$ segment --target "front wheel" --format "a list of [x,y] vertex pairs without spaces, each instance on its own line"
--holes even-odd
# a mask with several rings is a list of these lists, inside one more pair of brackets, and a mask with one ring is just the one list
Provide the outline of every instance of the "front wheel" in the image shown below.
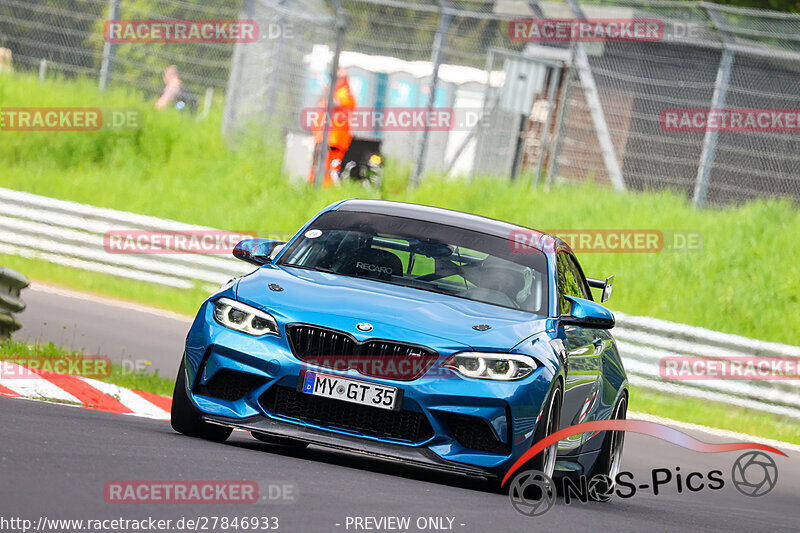
[[[624,443],[625,431],[607,431],[604,440],[601,452],[587,479],[593,480],[593,490],[589,490],[589,497],[594,501],[605,502],[609,500],[616,486],[616,478],[619,473]],[[627,413],[627,396],[624,392],[615,406],[611,419],[616,420],[625,420]]]
[[[534,445],[559,430],[563,397],[563,390],[560,380],[553,388],[542,412],[533,440]],[[525,470],[542,472],[552,479],[557,457],[558,443],[556,442],[538,454],[525,465]],[[503,476],[489,481],[489,488],[494,491],[504,491],[508,489],[499,487]]]
[[[546,409],[547,416],[541,419],[537,427],[534,443],[538,442],[549,436],[559,430],[563,397],[562,389],[559,381],[551,393]],[[537,470],[552,478],[554,473],[557,456],[558,447],[558,443],[556,442],[535,456],[531,461],[529,470]]]
[[188,397],[186,390],[185,367],[182,360],[179,370],[173,394],[171,413],[171,425],[175,431],[190,436],[223,443],[230,435],[233,429],[215,425],[203,421]]

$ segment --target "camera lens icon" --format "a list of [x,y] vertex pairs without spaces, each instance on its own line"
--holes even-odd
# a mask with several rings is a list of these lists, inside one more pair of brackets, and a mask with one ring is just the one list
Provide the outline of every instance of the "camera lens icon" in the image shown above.
[[556,496],[556,488],[552,479],[547,475],[539,471],[525,471],[515,477],[512,481],[509,488],[509,497],[514,508],[520,513],[530,517],[543,515],[554,505]]
[[767,494],[776,486],[778,477],[777,466],[774,460],[764,452],[752,451],[741,455],[735,462],[732,469],[732,476],[733,484],[740,493],[749,497],[759,497]]

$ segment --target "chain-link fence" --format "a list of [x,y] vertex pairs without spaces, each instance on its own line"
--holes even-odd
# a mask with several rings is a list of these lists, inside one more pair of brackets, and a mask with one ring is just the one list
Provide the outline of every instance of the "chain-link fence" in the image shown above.
[[[800,130],[782,132],[777,128],[740,128],[744,131],[665,131],[661,113],[666,109],[781,109],[797,111],[800,106],[800,16],[761,10],[735,8],[702,2],[671,2],[615,1],[614,16],[638,19],[655,18],[664,22],[664,37],[657,42],[605,42],[588,50],[589,70],[596,84],[623,184],[630,189],[669,188],[682,192],[701,205],[705,203],[725,204],[757,197],[786,195],[800,201]],[[582,180],[590,176],[601,182],[613,179],[598,147],[597,131],[590,117],[584,80],[576,75],[570,79],[568,109],[563,126],[563,140],[556,175],[562,179]],[[609,2],[596,6],[582,2],[587,18],[608,16]]]
[[320,50],[327,51],[333,48],[335,15],[326,3],[313,0],[277,0],[270,2],[255,0],[245,0],[240,18],[256,20],[261,28],[272,29],[273,38],[262,39],[254,43],[237,43],[233,51],[230,78],[228,84],[223,129],[226,133],[247,130],[255,126],[276,125],[299,125],[300,110],[310,105],[309,95],[321,92],[320,74],[329,68],[330,58],[323,53],[311,53]]
[[[246,0],[242,17],[254,16],[262,24],[284,24],[291,30],[254,46],[243,43],[236,47],[233,71],[241,73],[229,89],[224,125],[227,131],[247,128],[254,118],[286,136],[286,172],[302,179],[310,166],[314,145],[311,133],[301,122],[302,110],[324,105],[329,88],[332,62],[347,70],[351,88],[358,107],[376,113],[410,109],[450,109],[453,113],[454,127],[446,131],[428,127],[359,129],[355,136],[380,143],[382,153],[400,166],[407,165],[414,182],[425,173],[514,176],[532,173],[535,166],[543,167],[542,141],[524,144],[534,100],[554,100],[562,66],[558,61],[522,55],[526,44],[511,41],[507,34],[509,15],[498,12],[495,3],[482,1],[450,2],[443,0],[422,0],[401,3],[393,0],[345,0],[339,5],[322,0],[307,0],[289,3],[279,0]],[[336,23],[344,18],[342,51],[336,56]],[[523,82],[511,85],[505,83],[508,68]]]
[[[514,1],[482,2],[344,0],[344,46],[337,64],[349,70],[358,105],[371,109],[396,106],[453,108],[458,120],[467,109],[480,110],[483,118],[472,128],[455,128],[450,131],[371,131],[366,134],[381,140],[384,154],[411,167],[412,179],[422,173],[485,174],[540,181],[591,179],[623,189],[668,188],[682,192],[699,203],[730,203],[757,196],[787,195],[800,200],[800,137],[797,130],[700,131],[664,128],[664,110],[752,109],[795,110],[800,107],[800,16],[790,14],[681,1],[551,2]],[[266,41],[257,49],[242,45],[244,58],[269,67],[260,72],[249,71],[238,80],[244,95],[230,103],[229,126],[237,121],[234,109],[244,109],[247,117],[268,117],[288,138],[287,157],[298,175],[309,163],[313,142],[298,120],[301,108],[315,105],[327,84],[333,55],[335,10],[329,2],[307,0],[300,4],[269,0],[253,0],[265,22],[281,19],[304,30],[301,38]],[[509,37],[508,24],[521,17],[556,19],[656,19],[662,27],[657,40],[624,42],[520,42]],[[262,89],[278,84],[285,95],[279,100]],[[265,111],[261,116],[249,112],[255,108]]]
[[228,81],[233,44],[222,42],[177,43],[173,42],[107,42],[104,30],[108,20],[216,20],[237,19],[241,10],[242,0],[220,3],[203,0],[0,0],[0,47],[11,50],[15,69],[39,72],[42,77],[55,74],[67,77],[81,76],[96,77],[100,86],[134,87],[151,96],[163,91],[162,73],[167,66],[176,64],[186,94],[200,100],[208,88],[223,92]]
[[[639,0],[540,2],[533,0],[240,0],[223,4],[200,0],[0,0],[0,46],[12,50],[16,68],[97,77],[100,85],[136,87],[151,95],[162,91],[161,73],[167,65],[176,64],[186,89],[199,95],[207,88],[227,91],[222,129],[231,136],[256,128],[266,129],[284,155],[286,173],[304,179],[312,165],[315,139],[302,120],[304,110],[317,107],[330,96],[329,82],[339,67],[347,69],[357,110],[448,109],[454,113],[454,128],[392,128],[379,124],[353,132],[357,136],[379,144],[381,152],[398,167],[407,167],[414,182],[428,175],[489,175],[538,184],[591,179],[621,189],[671,188],[701,204],[730,204],[755,197],[787,196],[800,201],[800,127],[711,128],[665,122],[665,111],[684,118],[702,110],[710,124],[712,110],[776,110],[796,117],[800,108],[800,15],[739,8],[693,1]],[[106,19],[254,19],[261,28],[256,42],[220,43],[110,43],[103,37]],[[587,42],[577,39],[513,39],[509,25],[521,18],[541,20],[657,20],[661,28],[657,39]]]

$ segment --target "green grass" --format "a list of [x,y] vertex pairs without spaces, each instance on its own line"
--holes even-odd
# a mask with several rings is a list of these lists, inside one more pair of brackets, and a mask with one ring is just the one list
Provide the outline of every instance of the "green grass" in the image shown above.
[[632,386],[630,398],[630,410],[638,412],[675,420],[733,431],[796,444],[800,444],[800,427],[796,420],[726,404],[688,397],[660,393],[655,390]]
[[[44,359],[75,358],[85,355],[80,351],[63,348],[51,342],[32,344],[15,340],[13,337],[0,342],[0,360],[10,360],[26,366],[25,360],[34,361],[27,366],[31,366],[38,362],[44,366]],[[88,376],[95,379],[135,390],[171,396],[174,384],[174,379],[160,376],[157,370],[153,372],[142,371],[134,371],[124,368],[120,365],[112,364],[110,375],[104,377]]]

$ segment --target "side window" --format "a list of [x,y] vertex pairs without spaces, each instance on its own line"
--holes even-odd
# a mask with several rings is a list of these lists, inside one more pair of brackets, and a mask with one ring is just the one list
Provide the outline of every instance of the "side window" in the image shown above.
[[569,256],[562,251],[557,254],[556,276],[557,274],[557,285],[559,296],[559,312],[563,315],[569,314],[571,310],[571,304],[562,295],[568,295],[583,298],[584,296],[580,287],[575,277]]
[[574,276],[581,293],[578,296],[588,300],[592,300],[591,293],[585,278],[582,273],[581,269],[578,265],[577,260],[572,256],[567,255],[569,262],[573,271]]

